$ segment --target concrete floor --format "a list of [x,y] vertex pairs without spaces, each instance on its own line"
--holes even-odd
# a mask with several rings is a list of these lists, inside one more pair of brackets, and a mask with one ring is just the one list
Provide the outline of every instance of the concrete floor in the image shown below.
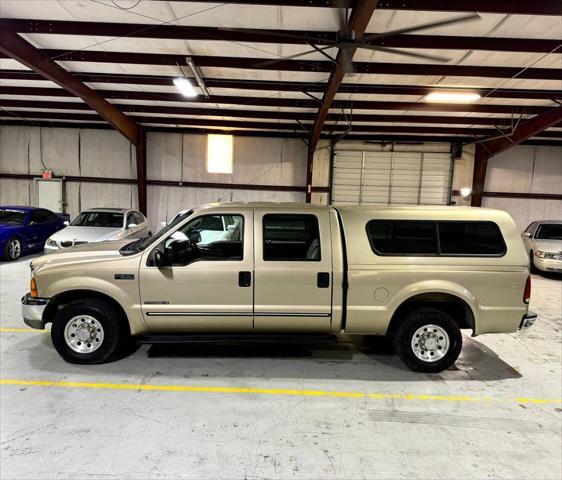
[[[0,479],[39,479],[242,478],[246,479],[497,478],[559,479],[562,475],[562,382],[561,370],[562,280],[534,276],[532,307],[539,315],[538,323],[529,331],[507,335],[489,335],[472,339],[465,336],[463,354],[454,368],[436,376],[408,372],[383,341],[374,352],[365,349],[356,341],[314,347],[276,346],[233,347],[205,345],[166,348],[145,346],[120,362],[92,367],[65,364],[53,349],[49,335],[21,328],[19,298],[27,291],[29,257],[16,263],[0,264],[0,344],[2,384],[0,388]],[[89,382],[84,385],[36,385],[36,381]]]

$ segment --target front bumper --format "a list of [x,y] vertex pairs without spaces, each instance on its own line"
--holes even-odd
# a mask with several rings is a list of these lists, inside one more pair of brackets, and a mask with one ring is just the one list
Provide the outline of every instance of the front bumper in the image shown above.
[[32,328],[41,330],[45,329],[46,322],[43,319],[43,313],[49,301],[48,299],[40,298],[32,298],[29,293],[21,299],[23,322]]
[[553,259],[549,258],[541,258],[534,256],[534,265],[540,270],[546,272],[555,272],[562,273],[562,260]]
[[535,322],[537,318],[537,314],[533,312],[529,311],[523,316],[523,317],[519,326],[519,330],[524,329],[531,327]]
[[45,243],[44,249],[44,253],[46,254],[52,252],[58,251],[60,248],[57,246],[50,246],[46,244]]

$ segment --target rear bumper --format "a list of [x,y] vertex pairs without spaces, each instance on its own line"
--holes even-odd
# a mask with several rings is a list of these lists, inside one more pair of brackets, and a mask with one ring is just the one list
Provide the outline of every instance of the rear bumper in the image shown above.
[[37,298],[32,298],[28,292],[21,300],[22,310],[22,316],[25,324],[31,327],[31,328],[43,330],[46,323],[43,319],[43,313],[49,302],[49,299]]
[[529,311],[523,317],[519,326],[519,330],[524,329],[531,327],[535,322],[537,318],[537,314],[533,312]]

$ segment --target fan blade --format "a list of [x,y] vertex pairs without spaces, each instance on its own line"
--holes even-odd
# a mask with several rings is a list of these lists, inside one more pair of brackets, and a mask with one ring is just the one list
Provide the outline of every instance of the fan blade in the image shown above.
[[477,20],[481,20],[481,18],[476,12],[459,17],[441,21],[428,23],[406,28],[394,30],[378,34],[375,34],[364,36],[357,40],[358,43],[363,43],[378,39],[396,35],[420,31],[447,25],[449,25]]
[[[287,33],[279,32],[277,31],[273,33],[267,30],[254,29],[234,28],[218,28],[219,31],[232,32],[237,32],[249,34],[253,34],[261,36],[286,38],[295,39],[302,41],[302,43],[314,42],[315,43],[325,44],[327,42],[331,41],[330,39],[311,36],[303,32],[302,35]],[[272,43],[278,43],[277,41]]]
[[254,65],[257,66],[266,66],[281,62],[287,60],[291,60],[313,53],[330,49],[330,48],[335,48],[335,46],[331,45],[323,47],[314,49],[299,53],[291,56],[278,58],[261,62]]
[[450,62],[451,58],[446,57],[415,53],[398,49],[383,47],[372,45],[367,44],[365,45],[357,45],[357,48],[367,49],[375,51],[379,51],[394,54],[423,59],[436,61],[445,63]]

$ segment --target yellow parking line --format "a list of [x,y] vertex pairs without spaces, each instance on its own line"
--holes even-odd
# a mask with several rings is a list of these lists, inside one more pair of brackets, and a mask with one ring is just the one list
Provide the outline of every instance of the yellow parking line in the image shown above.
[[40,330],[28,328],[13,328],[4,327],[0,328],[0,333],[41,333],[45,334],[51,332],[48,330]]
[[505,400],[488,397],[478,397],[462,395],[425,395],[403,394],[380,394],[345,391],[309,390],[299,389],[274,389],[231,387],[193,386],[181,385],[161,385],[139,384],[54,381],[7,379],[0,379],[0,385],[77,388],[121,390],[159,391],[202,393],[246,394],[265,395],[292,396],[336,397],[345,398],[366,398],[377,400],[432,401],[459,402],[490,402],[544,404],[562,404],[562,399],[530,398],[522,397],[509,400]]

